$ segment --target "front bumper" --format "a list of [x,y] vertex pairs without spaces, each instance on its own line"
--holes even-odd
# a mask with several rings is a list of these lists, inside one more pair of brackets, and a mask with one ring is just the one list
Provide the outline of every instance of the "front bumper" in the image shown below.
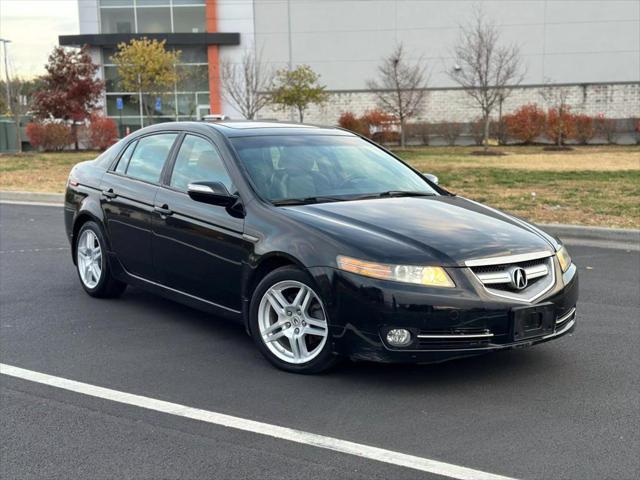
[[[532,304],[501,298],[487,292],[467,268],[447,269],[457,286],[451,289],[427,287],[373,279],[331,268],[320,267],[310,269],[327,303],[334,352],[354,359],[384,362],[411,362],[424,363],[437,362],[504,349],[524,347],[552,340],[573,331],[576,323],[576,306],[578,298],[578,278],[576,268],[573,264],[565,274],[556,276],[555,283],[547,293]],[[556,319],[554,330],[527,340],[514,341],[513,324],[513,309],[519,306],[548,304]],[[386,343],[386,332],[392,328],[405,328],[411,331],[413,340],[407,347],[393,347]],[[554,267],[560,270],[554,257]]]

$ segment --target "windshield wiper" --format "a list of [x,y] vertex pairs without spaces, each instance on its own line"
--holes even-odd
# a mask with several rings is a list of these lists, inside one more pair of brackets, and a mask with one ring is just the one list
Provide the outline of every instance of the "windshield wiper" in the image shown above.
[[358,200],[374,198],[399,197],[412,197],[435,196],[435,193],[415,191],[391,190],[378,193],[364,195],[360,197],[354,198]]
[[301,205],[318,203],[331,202],[344,201],[349,198],[334,197],[328,196],[315,196],[311,197],[299,198],[294,198],[275,200],[271,203],[276,206],[282,206]]

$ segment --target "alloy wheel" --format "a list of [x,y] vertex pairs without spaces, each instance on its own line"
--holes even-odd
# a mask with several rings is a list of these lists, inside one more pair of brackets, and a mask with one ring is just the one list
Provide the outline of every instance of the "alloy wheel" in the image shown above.
[[80,277],[83,283],[87,288],[92,289],[96,287],[101,279],[103,266],[102,260],[102,252],[99,240],[95,233],[91,229],[86,229],[80,236],[77,247],[77,265]]
[[258,309],[258,323],[261,339],[272,354],[283,361],[292,364],[301,364],[311,361],[320,354],[327,340],[328,333],[327,318],[324,307],[317,294],[309,286],[297,281],[287,280],[275,284],[266,291],[261,300]]

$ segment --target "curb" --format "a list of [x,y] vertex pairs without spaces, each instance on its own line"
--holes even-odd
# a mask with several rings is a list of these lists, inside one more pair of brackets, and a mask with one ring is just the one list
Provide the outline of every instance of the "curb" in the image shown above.
[[602,227],[584,226],[564,224],[539,224],[538,226],[546,232],[561,238],[574,238],[612,242],[616,242],[631,243],[636,245],[640,245],[640,229],[619,229]]
[[30,203],[50,203],[62,205],[64,202],[64,194],[58,193],[43,193],[19,191],[0,191],[0,201],[12,201]]
[[[633,243],[631,244],[640,245],[640,229],[619,229],[602,227],[584,226],[565,224],[539,224],[538,226],[548,233],[563,238],[579,239],[612,242]],[[12,201],[24,203],[45,203],[62,205],[64,201],[64,194],[58,193],[44,193],[17,191],[0,191],[0,201]]]

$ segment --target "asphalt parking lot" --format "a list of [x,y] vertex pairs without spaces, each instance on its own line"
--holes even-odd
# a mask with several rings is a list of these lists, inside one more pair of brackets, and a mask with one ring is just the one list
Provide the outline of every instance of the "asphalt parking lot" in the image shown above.
[[[0,205],[0,363],[112,389],[391,450],[515,478],[630,479],[640,476],[640,252],[589,246],[569,246],[580,271],[581,295],[576,334],[532,348],[430,366],[382,365],[348,362],[322,376],[299,376],[277,371],[264,361],[241,327],[132,288],[119,300],[94,300],[82,292],[70,256],[63,228],[61,207]],[[0,374],[0,478],[363,478],[442,478],[431,474],[354,456],[122,404]]]

